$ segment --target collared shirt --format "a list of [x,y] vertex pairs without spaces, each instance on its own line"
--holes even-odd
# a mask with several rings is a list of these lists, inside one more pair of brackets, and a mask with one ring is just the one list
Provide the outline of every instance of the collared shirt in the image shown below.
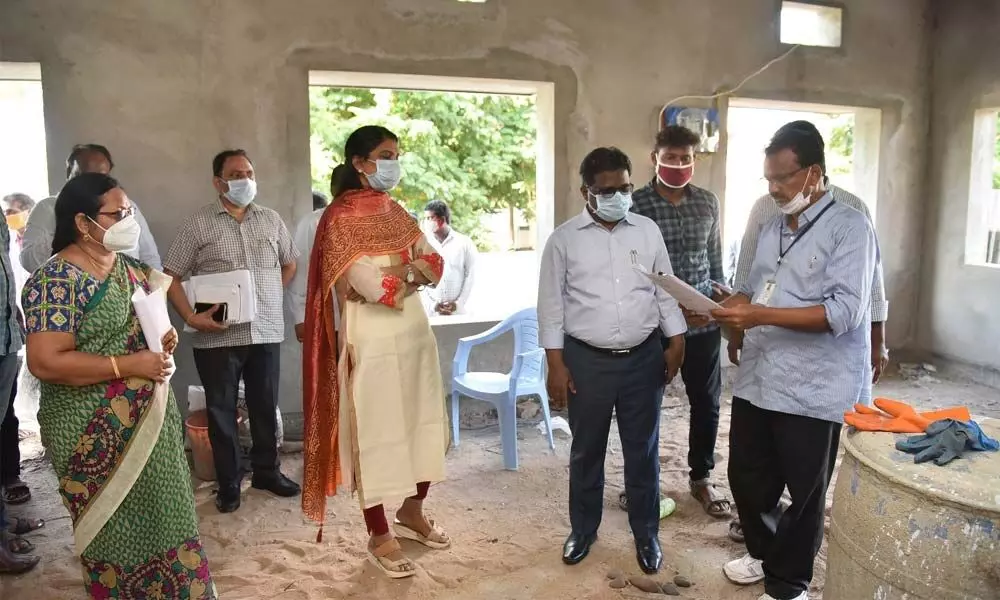
[[[749,276],[738,291],[757,301],[763,301],[762,294],[770,282],[775,282],[766,305],[776,308],[824,307],[830,330],[822,333],[803,332],[772,326],[757,327],[746,331],[734,394],[763,409],[842,423],[844,413],[856,403],[869,404],[871,397],[870,327],[871,293],[877,245],[871,222],[863,213],[838,202],[829,193],[800,215],[798,232],[792,232],[783,215],[764,225]],[[785,254],[779,265],[780,252]]]
[[0,257],[0,267],[3,271],[0,281],[0,315],[2,321],[0,328],[0,356],[15,354],[22,348],[24,341],[23,321],[19,307],[15,272],[11,264],[9,251],[11,242],[10,230],[6,227],[0,227],[0,243],[3,251]]
[[[21,264],[28,273],[34,272],[52,256],[52,244],[56,223],[55,211],[56,197],[49,197],[38,202],[30,213],[25,228],[20,255]],[[157,247],[146,221],[137,204],[133,200],[134,216],[140,227],[139,245],[133,250],[124,253],[157,270],[163,269]]]
[[[762,228],[782,214],[770,194],[758,199],[751,210],[745,232],[739,247],[739,257],[732,287],[737,290],[747,281],[754,258]],[[871,319],[875,324],[887,321],[888,313],[882,265],[877,240],[876,241],[877,258],[872,286],[871,303]],[[835,200],[863,213],[871,222],[870,213],[866,204],[858,197],[838,187],[832,185],[827,187]]]
[[[297,266],[295,274],[287,289],[287,298],[290,311],[296,324],[304,323],[305,319],[308,276],[310,259],[318,224],[326,207],[314,211],[301,220],[296,227],[294,237],[294,244],[301,252],[296,260]],[[340,318],[340,313],[336,294],[332,294],[335,330],[339,330]]]
[[651,219],[630,213],[610,231],[600,224],[585,210],[556,229],[546,244],[541,261],[538,298],[539,342],[544,349],[562,349],[566,334],[595,347],[614,349],[630,348],[639,345],[659,326],[668,337],[686,332],[685,320],[675,300],[634,267],[638,265],[651,272],[672,273],[671,263],[660,232]]
[[[707,296],[712,297],[712,280],[722,283],[724,276],[720,227],[720,204],[714,193],[690,184],[685,189],[685,195],[679,204],[674,205],[658,193],[655,179],[648,185],[634,192],[632,211],[653,220],[660,230],[677,277]],[[705,326],[687,331],[689,336],[718,329],[717,323],[712,322]]]
[[228,272],[245,269],[250,271],[254,280],[256,296],[256,317],[253,322],[231,325],[223,332],[215,333],[194,332],[192,345],[197,348],[216,348],[281,342],[284,338],[282,267],[294,262],[299,254],[283,221],[276,211],[253,203],[249,205],[242,222],[237,221],[225,208],[221,201],[217,200],[199,210],[186,220],[169,250],[164,264],[165,268],[180,277]]
[[444,274],[435,288],[424,288],[432,314],[435,305],[442,302],[456,302],[458,314],[466,312],[469,296],[473,288],[475,265],[478,253],[474,243],[470,238],[451,229],[447,237],[441,242],[433,235],[428,235],[427,239],[444,260]]

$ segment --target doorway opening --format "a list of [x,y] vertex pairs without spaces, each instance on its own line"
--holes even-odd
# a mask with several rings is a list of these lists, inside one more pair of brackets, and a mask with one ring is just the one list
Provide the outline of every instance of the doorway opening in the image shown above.
[[[426,205],[440,199],[450,208],[452,230],[469,238],[475,248],[474,269],[452,274],[450,282],[465,290],[454,314],[440,313],[431,291],[422,294],[432,324],[495,321],[536,302],[539,254],[554,226],[554,87],[553,83],[465,78],[344,72],[311,72],[309,77],[311,170],[314,190],[329,194],[330,172],[343,161],[343,146],[349,133],[363,125],[383,125],[400,136],[402,183],[390,193],[417,219],[424,222]],[[466,273],[472,282],[467,288],[462,281]],[[453,238],[444,242],[455,250]]]
[[16,193],[26,194],[37,201],[48,196],[49,188],[41,75],[41,69],[39,63],[22,63],[0,62],[0,138],[17,142],[0,145],[0,162],[6,166],[0,173],[0,196]]
[[864,201],[874,221],[877,211],[879,144],[881,129],[881,110],[872,108],[828,105],[735,98],[730,100],[727,122],[728,145],[727,150],[725,204],[723,230],[726,273],[730,279],[738,257],[739,247],[751,209],[757,200],[768,193],[768,186],[762,175],[763,151],[776,130],[790,121],[803,120],[812,122],[822,134],[825,144],[827,171],[831,184],[852,193]]

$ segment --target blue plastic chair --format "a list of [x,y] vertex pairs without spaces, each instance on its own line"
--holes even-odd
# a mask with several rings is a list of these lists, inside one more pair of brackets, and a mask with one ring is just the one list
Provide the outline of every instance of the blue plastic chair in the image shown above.
[[[545,351],[538,347],[538,326],[536,309],[532,307],[517,312],[492,328],[480,334],[460,339],[453,362],[451,394],[452,434],[454,447],[459,447],[459,399],[461,395],[493,403],[498,413],[502,441],[505,469],[517,470],[519,465],[517,447],[517,416],[516,405],[518,397],[533,394],[539,395],[547,431],[550,450],[555,450],[551,426],[551,420],[545,383]],[[514,348],[513,365],[510,373],[480,372],[468,372],[468,361],[473,348],[496,339],[512,329],[514,336]]]

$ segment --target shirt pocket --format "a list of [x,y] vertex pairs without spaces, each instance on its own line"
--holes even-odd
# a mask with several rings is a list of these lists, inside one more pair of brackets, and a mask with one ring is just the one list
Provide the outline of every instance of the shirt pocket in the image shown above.
[[252,267],[256,269],[273,269],[280,268],[278,245],[276,240],[268,238],[259,239],[250,244],[251,252],[249,259]]

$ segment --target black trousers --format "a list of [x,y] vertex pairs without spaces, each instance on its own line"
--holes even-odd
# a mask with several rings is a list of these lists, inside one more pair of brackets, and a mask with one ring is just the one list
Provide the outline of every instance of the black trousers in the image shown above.
[[[6,415],[8,410],[8,403],[12,403],[14,395],[10,390],[16,383],[18,375],[20,362],[17,354],[9,354],[0,356],[0,414]],[[0,531],[5,530],[7,525],[5,495],[0,492]],[[0,464],[6,459],[6,449],[0,446]]]
[[605,354],[567,337],[563,355],[577,391],[568,400],[569,421],[573,437],[571,447],[569,505],[571,525],[574,532],[584,535],[596,534],[602,518],[605,476],[604,465],[612,415],[616,414],[625,463],[624,475],[630,526],[636,539],[645,540],[657,536],[659,524],[659,420],[665,381],[665,365],[662,347],[653,336],[626,356]]
[[11,389],[8,406],[0,424],[0,487],[7,485],[19,479],[20,475],[20,461],[21,457],[19,449],[19,421],[15,414],[14,403],[18,391],[17,384],[17,378],[15,377]]
[[681,369],[681,373],[690,405],[690,415],[688,460],[690,481],[697,481],[707,478],[715,466],[715,447],[718,433],[721,389],[721,365],[720,360],[721,330],[716,330],[689,336],[685,340],[685,359]]
[[245,394],[253,445],[250,456],[254,473],[267,473],[277,471],[279,464],[276,433],[276,409],[279,384],[280,362],[280,344],[274,343],[221,348],[194,349],[195,364],[205,390],[209,436],[213,451],[217,479],[220,487],[238,486],[242,478],[237,423],[238,388],[241,376],[245,384]]
[[[750,555],[763,561],[766,593],[779,600],[788,600],[807,590],[813,574],[814,560],[823,539],[826,493],[834,470],[839,444],[840,424],[813,418],[760,409],[740,398],[734,398],[730,436],[729,481],[738,510],[747,549]],[[793,503],[782,513],[776,509],[786,485]]]

